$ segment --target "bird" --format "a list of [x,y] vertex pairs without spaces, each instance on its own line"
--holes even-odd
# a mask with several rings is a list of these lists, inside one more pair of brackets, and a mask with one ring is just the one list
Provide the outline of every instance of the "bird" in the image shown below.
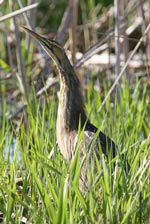
[[[22,28],[37,41],[41,44],[42,47],[47,53],[54,62],[58,71],[60,79],[60,87],[59,100],[57,114],[56,129],[56,133],[58,145],[62,154],[64,158],[71,162],[76,152],[77,148],[78,139],[78,135],[79,125],[81,130],[83,130],[83,134],[80,146],[80,151],[82,159],[86,152],[86,148],[90,143],[94,137],[98,130],[98,128],[90,122],[85,110],[85,105],[80,80],[76,74],[73,66],[69,60],[63,47],[59,43],[52,39],[48,39],[27,28],[26,26]],[[92,146],[91,153],[92,156],[93,151],[98,150],[98,145],[100,142],[102,153],[108,156],[109,152],[112,156],[113,159],[116,154],[116,146],[113,140],[107,136],[100,130],[97,137],[96,145]]]

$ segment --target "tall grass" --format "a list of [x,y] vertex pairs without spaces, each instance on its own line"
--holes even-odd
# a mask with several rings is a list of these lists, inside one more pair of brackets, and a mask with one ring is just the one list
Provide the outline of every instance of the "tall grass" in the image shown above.
[[[117,155],[113,160],[105,158],[104,155],[100,155],[101,161],[96,160],[97,173],[92,166],[88,166],[88,158],[87,161],[87,174],[88,184],[85,191],[81,191],[79,187],[79,182],[81,166],[77,152],[71,164],[67,163],[61,154],[56,142],[56,125],[57,98],[54,93],[50,101],[47,94],[47,98],[42,98],[42,105],[40,99],[36,99],[34,90],[29,93],[32,99],[28,100],[26,110],[28,121],[28,127],[25,126],[23,120],[23,112],[21,118],[17,127],[8,120],[6,115],[12,108],[8,107],[7,99],[9,94],[6,92],[8,85],[16,89],[18,87],[22,93],[22,85],[21,80],[14,75],[12,79],[8,80],[3,79],[0,84],[1,103],[0,110],[0,195],[0,219],[5,223],[12,223],[16,224],[25,223],[33,223],[37,224],[50,223],[56,224],[87,223],[110,223],[114,224],[119,223],[150,223],[150,180],[149,176],[150,170],[150,127],[149,116],[150,112],[149,99],[149,83],[142,80],[137,82],[133,91],[127,83],[123,82],[122,87],[120,103],[115,102],[115,98],[107,100],[105,107],[98,113],[97,111],[102,102],[102,98],[101,94],[94,91],[92,82],[85,97],[86,101],[86,109],[92,122],[101,130],[113,138],[117,145]],[[31,43],[29,52],[25,51],[25,40],[21,40],[23,61],[27,67],[28,82],[33,80],[29,75],[37,72],[32,70],[33,55],[29,53],[33,48],[33,43]],[[13,70],[17,71],[17,67],[9,66],[6,59],[5,44],[1,44],[1,56],[0,63],[2,75],[4,69],[4,75]],[[89,17],[94,25],[96,14],[93,18],[93,13],[88,15],[84,9],[86,4],[81,2],[83,25]],[[84,25],[85,44],[85,48],[89,48],[89,32]],[[106,95],[110,87],[104,80],[102,84],[104,88],[103,95]],[[13,61],[16,66],[16,55],[13,53],[9,55]],[[5,14],[9,13],[9,4],[6,4],[5,10]],[[88,6],[94,10],[93,2],[88,1]],[[96,40],[95,31],[92,27],[93,41]],[[82,129],[79,133],[79,139],[82,139]],[[8,21],[4,26],[10,26]],[[14,104],[18,99],[14,97]],[[12,155],[12,146],[15,152]],[[49,20],[53,21],[51,15]],[[51,27],[49,22],[47,27]]]
[[[12,125],[3,117],[0,133],[1,160],[0,165],[0,210],[3,215],[4,223],[19,223],[23,222],[30,223],[150,223],[150,217],[149,213],[150,207],[150,193],[149,189],[150,183],[149,175],[150,167],[149,153],[150,147],[150,141],[149,132],[150,128],[149,119],[149,112],[150,108],[148,103],[149,97],[148,85],[141,82],[137,82],[135,89],[131,92],[127,84],[123,84],[121,99],[121,105],[116,103],[115,111],[111,102],[107,102],[106,108],[99,113],[96,112],[101,102],[99,94],[91,87],[86,98],[86,108],[90,115],[92,122],[97,125],[114,139],[118,145],[116,158],[112,161],[101,156],[101,165],[97,160],[97,173],[95,173],[92,167],[88,167],[88,184],[86,192],[80,191],[78,186],[80,173],[80,165],[77,153],[70,166],[62,156],[57,145],[56,140],[55,126],[57,105],[57,99],[53,95],[53,100],[49,101],[47,97],[41,108],[40,101],[35,99],[27,105],[28,123],[28,129],[25,128],[23,122],[19,125],[19,131],[16,131]],[[15,137],[15,150],[11,163],[9,159],[9,150]],[[5,110],[6,104],[5,97],[2,98],[3,109]],[[4,149],[7,142],[7,147],[8,155],[4,157]],[[17,159],[20,151],[21,158]],[[92,113],[90,106],[92,104]],[[0,86],[5,90],[4,86]]]

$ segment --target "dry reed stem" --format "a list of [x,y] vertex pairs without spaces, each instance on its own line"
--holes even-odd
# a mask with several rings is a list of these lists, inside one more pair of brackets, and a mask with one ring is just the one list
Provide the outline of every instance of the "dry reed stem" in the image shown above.
[[120,73],[116,79],[112,86],[108,92],[101,105],[98,110],[98,112],[100,112],[102,108],[105,104],[108,98],[114,89],[120,79],[124,73],[129,63],[136,52],[141,44],[144,40],[145,36],[146,36],[150,29],[150,24],[149,24],[146,29],[143,35],[140,39],[136,45],[134,49],[130,55],[128,59],[125,64]]
[[23,13],[27,11],[37,7],[39,3],[35,3],[35,4],[28,6],[27,6],[23,8],[12,12],[4,16],[0,17],[0,22],[4,22],[3,21],[11,18]]

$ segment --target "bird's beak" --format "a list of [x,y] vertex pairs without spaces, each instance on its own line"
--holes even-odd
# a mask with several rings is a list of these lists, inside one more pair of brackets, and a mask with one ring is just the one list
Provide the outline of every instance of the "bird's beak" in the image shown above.
[[47,53],[50,57],[55,63],[59,69],[60,70],[62,71],[63,67],[62,67],[61,63],[64,59],[64,51],[62,47],[56,42],[53,40],[48,39],[42,36],[27,28],[23,26],[22,28],[30,35],[41,44],[42,47]]
[[37,40],[42,44],[40,45],[45,45],[45,44],[47,41],[45,37],[43,37],[40,35],[31,30],[24,26],[22,26],[23,30],[25,31],[30,35],[36,40]]

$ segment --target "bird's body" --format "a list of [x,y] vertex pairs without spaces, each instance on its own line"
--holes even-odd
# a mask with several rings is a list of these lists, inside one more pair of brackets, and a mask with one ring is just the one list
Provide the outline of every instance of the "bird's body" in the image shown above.
[[[97,128],[93,125],[90,122],[86,115],[80,81],[75,73],[74,69],[71,64],[65,53],[64,49],[58,43],[53,40],[49,40],[45,38],[26,28],[24,28],[27,32],[37,40],[38,40],[44,49],[48,54],[52,58],[56,65],[59,73],[60,81],[60,86],[59,103],[58,108],[56,130],[57,128],[57,138],[58,144],[62,154],[67,160],[71,161],[75,153],[78,140],[78,131],[79,125],[82,130],[84,129],[83,137],[81,144],[81,155],[84,155],[87,146],[92,141],[93,137],[97,131]],[[116,155],[115,154],[115,144],[111,139],[101,132],[100,132],[96,142],[94,146],[91,150],[98,150],[98,143],[99,141],[101,146],[103,154],[107,155],[107,149],[111,151],[112,156]]]

